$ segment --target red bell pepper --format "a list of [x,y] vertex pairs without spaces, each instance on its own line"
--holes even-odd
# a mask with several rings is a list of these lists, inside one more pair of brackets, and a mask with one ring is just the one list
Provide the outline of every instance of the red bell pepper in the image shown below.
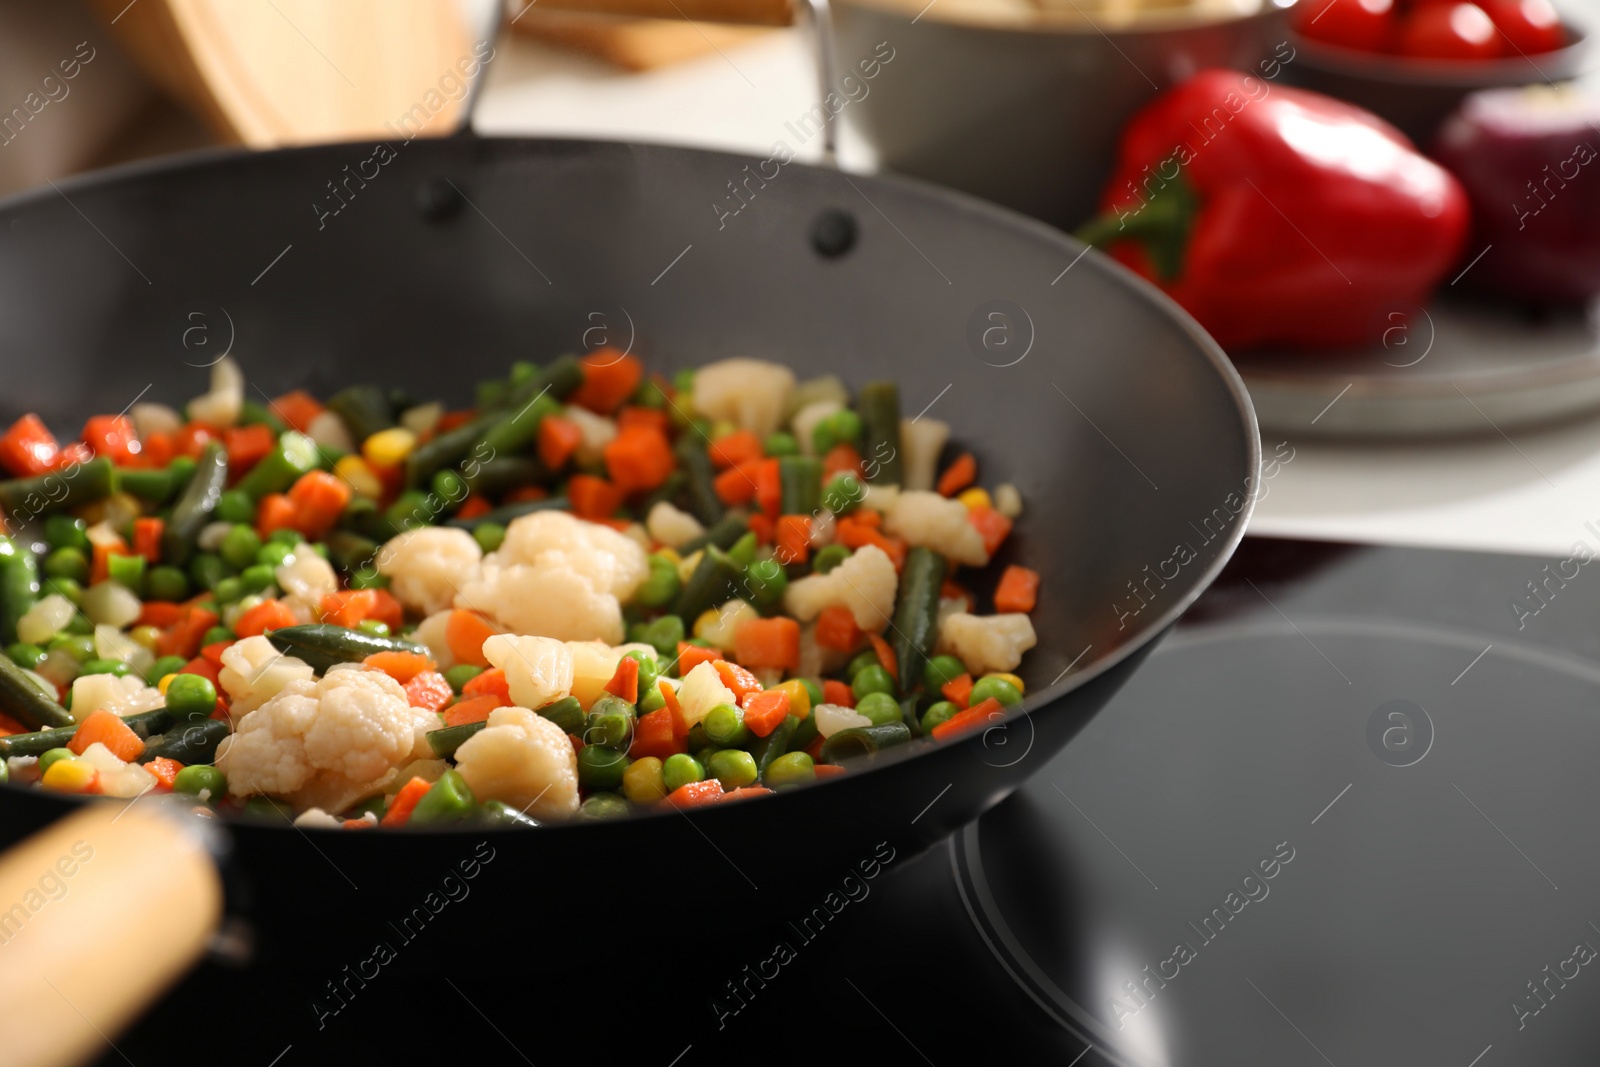
[[1156,99],[1135,116],[1123,134],[1113,175],[1102,197],[1103,212],[1079,234],[1160,285],[1227,349],[1274,344],[1319,347],[1355,345],[1377,340],[1393,323],[1391,316],[1418,306],[1452,267],[1463,247],[1469,222],[1466,195],[1451,174],[1419,154],[1402,134],[1368,112],[1319,94],[1275,85],[1234,71],[1206,70]]
[[131,420],[124,416],[111,416],[102,415],[92,417],[87,421],[82,433],[82,439],[93,450],[95,455],[109,457],[116,466],[129,466],[136,465],[142,446]]

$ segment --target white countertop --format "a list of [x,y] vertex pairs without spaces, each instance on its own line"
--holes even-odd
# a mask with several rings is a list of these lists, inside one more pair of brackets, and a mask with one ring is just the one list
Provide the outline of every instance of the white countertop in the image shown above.
[[[1289,439],[1294,451],[1260,501],[1250,530],[1258,533],[1567,555],[1578,539],[1600,555],[1600,418],[1557,427],[1439,443],[1370,445]],[[815,98],[815,78],[804,34],[780,31],[726,52],[645,74],[623,74],[604,64],[550,49],[515,35],[505,35],[479,107],[476,126],[487,134],[561,134],[686,144],[765,153],[781,133],[784,122],[805,111]],[[870,159],[846,141],[840,155],[850,169],[869,169]],[[1600,14],[1600,0],[1585,0],[1582,6]]]

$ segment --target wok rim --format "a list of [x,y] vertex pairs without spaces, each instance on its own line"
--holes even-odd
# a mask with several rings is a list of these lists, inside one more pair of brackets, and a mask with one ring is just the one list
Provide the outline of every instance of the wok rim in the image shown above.
[[[786,165],[911,196],[940,209],[975,218],[994,228],[1006,229],[1055,246],[1074,263],[1077,257],[1143,299],[1182,331],[1220,379],[1239,419],[1247,460],[1237,479],[1245,501],[1210,564],[1203,569],[1188,591],[1129,640],[1068,678],[1031,692],[986,729],[931,746],[913,742],[876,755],[840,780],[858,781],[939,749],[973,744],[991,731],[1043,711],[1156,643],[1215,581],[1241,544],[1259,496],[1247,483],[1259,479],[1262,461],[1260,427],[1244,381],[1220,345],[1169,295],[1122,264],[1047,223],[977,197],[921,179],[893,173],[852,174],[835,167],[796,160]],[[369,140],[329,142],[263,151],[227,146],[206,148],[98,169],[0,199],[0,214],[66,194],[187,171],[239,165],[245,160],[342,151],[369,145]],[[475,145],[665,151],[674,154],[717,158],[740,164],[759,164],[761,156],[691,145],[599,138],[528,136],[485,136],[465,130],[452,136],[428,139],[437,149],[468,151]],[[722,817],[732,805],[717,804],[695,809],[663,809],[631,813],[626,819],[542,822],[540,836],[553,831],[575,832],[681,815]],[[408,835],[478,835],[499,831],[515,832],[524,828],[471,825],[385,830],[381,836],[403,838]],[[217,821],[229,828],[343,834],[343,829],[296,826],[286,818],[283,827],[265,820],[223,816]],[[58,801],[63,810],[107,798],[77,794],[60,794],[8,781],[0,786],[0,797],[23,791]],[[830,778],[759,799],[771,802],[833,784]]]

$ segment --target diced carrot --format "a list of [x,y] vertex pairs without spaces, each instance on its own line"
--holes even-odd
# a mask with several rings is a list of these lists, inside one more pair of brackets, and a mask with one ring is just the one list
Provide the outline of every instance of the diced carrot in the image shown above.
[[941,586],[940,598],[964,600],[969,611],[973,601],[971,594],[965,587],[947,576]]
[[703,806],[714,803],[722,798],[723,790],[717,779],[713,778],[683,785],[666,796],[660,804],[681,810]]
[[476,518],[486,515],[494,509],[487,499],[480,495],[472,494],[465,499],[457,512],[455,517],[463,520]]
[[780,465],[776,457],[760,461],[756,466],[755,489],[755,501],[762,511],[775,520],[780,511],[782,494],[781,485]]
[[815,763],[813,769],[815,777],[819,780],[838,777],[848,773],[844,767],[832,764]]
[[713,662],[721,657],[721,652],[714,648],[708,648],[680,641],[677,647],[677,658],[679,677],[686,677],[692,669],[702,663]]
[[944,740],[954,735],[981,727],[984,723],[1001,717],[1004,713],[1004,707],[996,698],[987,698],[976,705],[958,713],[943,723],[933,728],[932,735],[937,740]]
[[748,531],[755,533],[759,544],[764,545],[770,544],[774,541],[776,529],[776,521],[764,512],[757,512],[748,519]]
[[366,617],[383,623],[393,632],[398,632],[404,621],[404,609],[397,599],[385,589],[374,589],[375,599],[372,607]]
[[470,409],[460,409],[445,412],[441,417],[435,427],[436,434],[455,429],[473,420],[477,413]]
[[293,612],[287,605],[277,599],[268,599],[242,613],[236,618],[233,628],[235,633],[241,638],[261,635],[265,632],[295,625],[297,621]]
[[16,420],[0,439],[0,463],[14,476],[25,477],[43,474],[56,468],[60,454],[59,443],[37,415],[29,413]]
[[586,474],[575,474],[568,481],[568,497],[573,513],[579,517],[590,520],[610,517],[622,504],[624,495],[622,491],[606,480]]
[[867,636],[881,664],[898,685],[900,679],[897,656],[893,648],[878,634],[869,632]]
[[109,558],[114,555],[130,555],[128,547],[119,537],[116,541],[107,543],[93,542],[91,546],[91,584],[97,584],[109,578]]
[[197,422],[190,422],[181,427],[173,436],[173,446],[176,454],[198,459],[205,446],[217,436],[212,430]]
[[751,618],[740,623],[735,632],[735,657],[742,666],[750,668],[772,668],[793,671],[798,669],[800,658],[800,628],[797,621],[788,617],[779,616],[771,618]]
[[420,672],[403,685],[410,705],[432,711],[438,711],[451,701],[454,694],[449,682],[436,670]]
[[824,702],[845,707],[853,708],[855,704],[854,694],[850,685],[841,681],[833,680],[824,680],[823,684],[824,696]]
[[747,694],[762,691],[762,687],[758,679],[749,671],[724,659],[718,658],[712,664],[723,684],[733,692],[737,701],[742,701]]
[[490,693],[461,700],[443,709],[443,721],[446,726],[457,726],[486,720],[495,708],[509,706],[509,701],[494,693]]
[[862,633],[850,609],[840,604],[832,604],[822,609],[817,619],[815,638],[819,646],[842,652],[853,652],[860,642]]
[[1036,606],[1040,577],[1036,571],[1019,565],[1009,565],[1002,574],[994,596],[994,605],[997,613],[1030,613]]
[[616,417],[619,430],[634,428],[653,429],[666,436],[670,430],[670,421],[666,412],[661,409],[649,408],[636,405],[630,405],[623,408]]
[[862,474],[862,459],[857,449],[847,441],[834,446],[824,456],[822,462],[823,477],[825,481],[837,474],[846,473],[860,478]]
[[864,526],[874,529],[882,528],[882,514],[878,511],[867,509],[862,509],[849,516],[849,521],[859,526]]
[[970,674],[964,673],[958,677],[947,682],[940,689],[941,693],[945,698],[964,710],[968,706],[974,681]]
[[201,608],[187,607],[183,616],[169,627],[158,641],[158,652],[163,656],[180,656],[191,659],[198,653],[205,633],[219,623],[219,617],[213,612]]
[[747,462],[763,459],[764,455],[762,440],[751,430],[739,430],[718,438],[711,443],[708,452],[715,466],[720,469],[741,465]]
[[21,733],[30,732],[29,728],[8,714],[0,712],[0,736],[8,736]]
[[682,743],[690,731],[691,727],[686,720],[675,690],[669,682],[664,679],[658,682],[658,689],[662,694],[665,706],[664,710],[670,711],[674,739]]
[[296,506],[286,493],[272,493],[264,496],[258,505],[256,520],[256,532],[265,540],[271,533],[279,529],[296,529],[297,511]]
[[393,797],[380,821],[382,825],[392,827],[402,827],[407,823],[415,807],[432,786],[431,782],[419,776],[413,776]]
[[541,463],[552,472],[559,472],[564,468],[581,443],[582,432],[578,424],[567,418],[555,415],[546,415],[540,422],[537,434],[537,453]]
[[81,755],[91,744],[99,742],[120,759],[130,762],[143,752],[145,745],[135,732],[115,713],[102,709],[89,714],[77,728],[67,746],[75,755]]
[[203,677],[212,682],[214,686],[220,686],[220,669],[218,665],[202,657],[197,656],[189,661],[185,666],[176,673],[183,674],[194,674]]
[[349,629],[356,628],[368,615],[376,605],[377,599],[375,590],[345,590],[324,595],[320,605],[322,620],[327,623]]
[[88,419],[80,436],[95,456],[109,458],[117,467],[137,466],[143,449],[131,419],[121,415],[114,416],[100,415]]
[[509,685],[504,671],[499,668],[491,668],[478,674],[463,686],[462,693],[463,698],[491,695],[498,697],[504,706],[512,703],[509,691]]
[[82,442],[74,442],[63,447],[57,458],[56,470],[68,470],[86,463],[95,458],[94,450]]
[[743,701],[744,723],[757,737],[767,737],[789,715],[790,694],[780,688],[750,693]]
[[541,486],[529,485],[517,487],[505,494],[502,499],[506,503],[528,502],[546,499],[548,495],[548,490]]
[[713,487],[719,499],[725,504],[731,507],[744,505],[755,497],[757,490],[756,474],[759,464],[732,466],[713,477]]
[[631,704],[637,704],[638,698],[639,660],[626,656],[619,661],[615,673],[602,689],[607,692]]
[[744,786],[725,793],[718,799],[717,803],[726,803],[754,799],[764,796],[774,795],[775,791],[764,786]]
[[298,389],[281,396],[272,401],[271,406],[275,413],[288,425],[301,432],[307,432],[313,420],[325,410],[324,406],[309,393],[304,390]]
[[361,661],[364,666],[377,669],[388,675],[403,686],[421,673],[433,671],[436,665],[432,659],[423,654],[405,651],[381,651],[368,656]]
[[143,603],[140,615],[136,621],[136,626],[154,626],[160,629],[165,629],[173,625],[187,614],[189,607],[176,602],[148,600]]
[[633,740],[629,748],[629,756],[634,759],[653,757],[664,760],[671,755],[687,751],[686,742],[675,731],[672,710],[666,706],[638,717],[635,727]]
[[320,540],[333,528],[353,495],[352,487],[341,478],[322,470],[312,470],[301,476],[290,489],[288,495],[296,510],[294,528],[311,540]]
[[163,792],[170,792],[177,773],[183,769],[185,765],[181,762],[164,757],[158,757],[143,764],[144,769],[156,778],[157,790]]
[[811,529],[809,515],[783,515],[777,520],[775,535],[775,549],[778,562],[784,565],[805,563],[809,555]]
[[878,547],[888,555],[898,571],[903,568],[908,549],[906,542],[899,538],[886,536],[876,529],[876,523],[866,520],[865,515],[873,515],[872,511],[839,518],[835,526],[835,537],[837,542],[853,549],[871,545]]
[[151,469],[165,468],[176,455],[171,434],[160,431],[151,431],[142,438],[143,449],[138,459],[143,467]]
[[161,555],[161,546],[165,523],[160,517],[137,517],[133,524],[133,546],[134,554],[144,557],[146,561],[153,564],[159,562]]
[[675,468],[676,461],[666,436],[655,429],[637,427],[624,429],[603,448],[603,459],[614,486],[626,493],[649,491],[662,485]]
[[981,505],[968,510],[968,521],[978,530],[983,539],[986,551],[992,555],[1004,541],[1012,529],[1012,521],[992,508]]
[[633,395],[643,378],[643,365],[637,358],[627,355],[612,347],[603,347],[583,358],[584,382],[570,398],[571,402],[603,415],[610,415]]
[[277,444],[276,436],[269,426],[260,423],[229,428],[222,432],[227,451],[229,475],[236,480],[239,475],[246,472],[268,454]]
[[942,473],[937,484],[937,492],[946,497],[953,497],[972,484],[976,478],[977,469],[975,457],[969,452],[964,452]]
[[459,663],[488,668],[488,662],[482,650],[484,642],[490,637],[502,631],[482,615],[472,611],[458,609],[451,612],[446,625],[446,640],[452,655]]
[[220,669],[223,665],[222,654],[236,642],[232,640],[225,640],[206,645],[200,650],[200,656]]

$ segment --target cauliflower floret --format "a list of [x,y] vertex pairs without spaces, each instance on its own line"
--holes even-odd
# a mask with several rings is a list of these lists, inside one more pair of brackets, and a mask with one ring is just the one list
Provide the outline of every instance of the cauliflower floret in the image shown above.
[[864,485],[861,501],[862,507],[881,513],[885,513],[892,509],[900,494],[900,486],[886,485],[880,483]]
[[837,603],[849,608],[858,626],[865,631],[882,632],[894,611],[898,576],[888,555],[875,545],[865,545],[826,575],[811,575],[790,583],[784,598],[785,611],[803,623],[811,621],[827,606]]
[[411,636],[414,641],[428,647],[431,658],[435,661],[437,670],[444,672],[457,665],[458,661],[451,650],[447,635],[450,611],[446,610],[429,615],[417,627]]
[[478,578],[464,585],[456,599],[457,606],[482,612],[513,633],[547,636],[560,640],[598,639],[609,644],[621,641],[624,631],[620,601],[610,594],[596,591],[584,578],[563,566],[557,557],[537,565],[498,566],[488,562]]
[[236,642],[223,652],[219,680],[230,701],[230,710],[236,716],[253,711],[293,682],[309,680],[314,676],[313,668],[300,659],[281,653],[265,636],[257,635]]
[[577,405],[569,405],[563,413],[563,417],[575,424],[580,432],[580,440],[573,457],[578,464],[588,466],[603,463],[603,449],[619,434],[615,420],[594,413]]
[[540,511],[518,518],[509,524],[501,547],[489,558],[500,565],[515,564],[537,565],[551,561],[551,553],[560,554],[560,564],[585,578],[596,591],[607,593],[621,601],[627,600],[648,575],[648,560],[645,552],[636,542],[610,527],[585,521],[563,511]]
[[486,727],[466,740],[455,752],[456,767],[479,801],[497,799],[541,819],[569,818],[579,809],[576,753],[564,732],[553,722],[524,707],[502,707],[490,712]]
[[718,704],[738,704],[734,693],[724,685],[716,669],[708,662],[702,662],[694,667],[684,679],[678,697],[685,721],[691,726],[699,722]]
[[888,534],[902,538],[912,545],[929,547],[958,563],[976,566],[986,565],[990,559],[982,536],[969,520],[967,508],[960,502],[930,491],[906,490],[898,495],[885,514],[884,529]]
[[931,418],[902,419],[900,425],[903,489],[910,491],[926,491],[935,489],[938,458],[949,437],[950,428],[947,423]]
[[278,566],[274,572],[277,585],[287,595],[315,608],[320,606],[323,596],[338,591],[338,580],[332,565],[313,550],[309,544],[301,542],[294,546],[292,560]]
[[679,509],[667,501],[660,501],[653,506],[647,517],[646,523],[650,536],[656,541],[668,547],[675,548],[684,542],[700,536],[704,533],[704,527],[695,517]]
[[341,829],[343,824],[340,820],[319,807],[312,807],[298,815],[293,821],[293,825],[298,828]]
[[573,685],[573,655],[568,645],[558,640],[539,636],[519,636],[498,633],[484,641],[483,652],[490,663],[504,671],[512,700],[523,707],[538,708],[568,695]]
[[330,671],[321,681],[293,680],[264,704],[237,720],[235,731],[218,747],[217,766],[227,775],[229,791],[237,796],[268,794],[283,796],[298,807],[314,804],[337,811],[392,777],[396,768],[414,758],[419,718],[399,684],[382,672],[354,667]]
[[132,674],[120,677],[107,673],[80,676],[73,681],[71,695],[72,704],[70,713],[76,721],[81,721],[97,710],[107,710],[121,716],[163,707],[165,702],[164,697],[156,687],[147,686],[142,679]]
[[794,415],[789,426],[804,455],[815,455],[813,435],[816,426],[825,418],[843,409],[844,405],[837,400],[818,400],[801,407]]
[[795,384],[794,374],[786,367],[776,363],[746,358],[734,358],[706,365],[696,370],[693,386],[693,407],[708,419],[731,421],[763,438],[774,432],[780,424]]
[[945,618],[940,625],[938,647],[940,652],[946,652],[959,658],[973,675],[1012,671],[1020,664],[1023,653],[1037,645],[1037,638],[1029,617],[1021,612],[979,617],[960,611]]
[[656,652],[649,644],[635,643],[613,647],[602,641],[570,641],[565,644],[572,656],[573,668],[571,694],[587,710],[600,695],[605,685],[615,674],[619,663],[623,656],[632,651],[643,651],[654,657]]
[[131,405],[129,412],[137,434],[143,440],[155,433],[175,433],[182,427],[183,418],[177,411],[168,405],[150,402],[142,402]]
[[243,404],[245,379],[239,364],[230,357],[224,357],[211,368],[209,392],[191,400],[188,406],[188,415],[191,420],[217,429],[226,429],[237,425]]
[[404,606],[426,616],[449,608],[460,589],[477,576],[483,553],[474,537],[464,529],[429,526],[407,531],[388,541],[378,553],[375,562],[379,572],[389,577],[391,591]]

